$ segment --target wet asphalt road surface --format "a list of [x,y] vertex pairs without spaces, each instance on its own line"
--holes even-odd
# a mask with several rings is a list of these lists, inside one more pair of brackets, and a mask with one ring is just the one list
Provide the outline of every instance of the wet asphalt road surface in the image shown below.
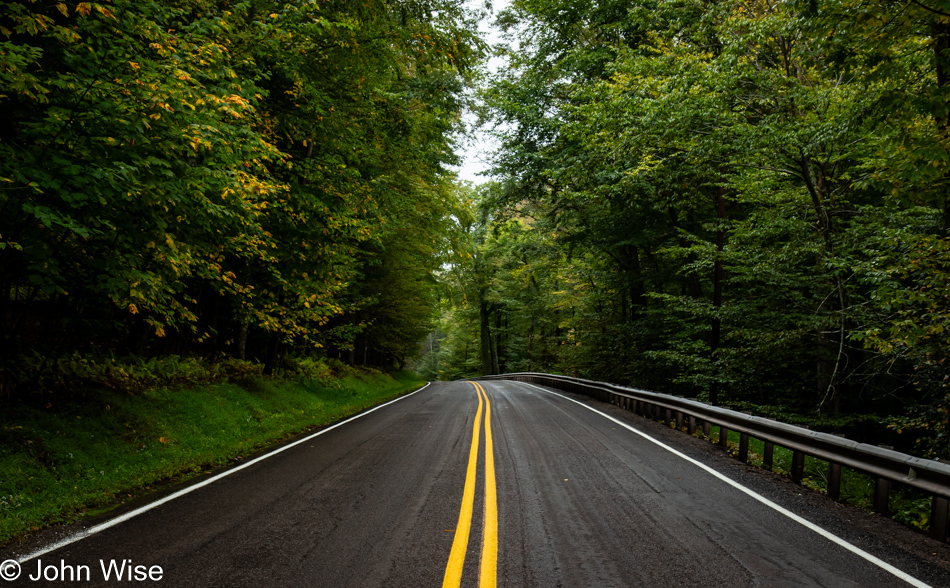
[[[594,588],[620,586],[665,586],[886,587],[910,585],[633,432],[563,397],[569,396],[618,418],[707,465],[930,585],[950,587],[950,549],[892,521],[833,502],[777,476],[742,464],[711,444],[587,398],[552,394],[520,382],[482,382],[490,402],[498,512],[497,586]],[[478,399],[471,382],[433,383],[428,388],[111,528],[42,556],[42,566],[89,566],[90,580],[71,585],[143,585],[229,587],[441,587],[460,512]],[[481,437],[471,532],[461,586],[477,587],[483,528],[484,433]],[[162,580],[103,582],[100,560],[131,560],[133,566],[161,566]],[[39,566],[36,559],[25,562],[14,586],[61,586],[64,581],[30,581]],[[54,535],[50,531],[29,545],[12,546],[0,553],[0,560],[27,552]],[[76,532],[79,524],[57,532]]]

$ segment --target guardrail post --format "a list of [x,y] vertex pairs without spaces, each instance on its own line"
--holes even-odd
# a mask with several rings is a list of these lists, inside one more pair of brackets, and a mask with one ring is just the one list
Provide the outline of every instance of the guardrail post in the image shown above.
[[877,477],[875,481],[874,502],[874,511],[884,516],[888,516],[888,509],[890,485],[890,480],[882,477]]
[[711,433],[711,423],[708,421],[703,421],[703,431],[704,435],[707,439],[710,437]]
[[[875,481],[874,502],[874,511],[884,516],[888,516],[888,509],[890,486],[890,480],[882,477],[877,477]],[[882,449],[893,449],[893,446],[879,445]]]
[[948,532],[948,510],[950,510],[950,499],[934,494],[932,502],[932,508],[930,528],[930,536],[940,541],[946,541]]
[[688,434],[692,436],[695,432],[696,426],[696,419],[694,415],[689,415],[687,422],[687,430]]
[[719,437],[719,442],[718,444],[727,449],[728,435],[728,428],[720,424]]
[[676,411],[676,426],[677,430],[682,430],[683,426],[684,416],[682,412],[680,411]]
[[763,467],[768,470],[773,470],[774,444],[765,440],[764,444],[763,457]]
[[791,476],[794,483],[801,484],[802,482],[804,470],[804,462],[805,454],[797,450],[793,450],[793,454],[791,472]]
[[[829,462],[827,486],[827,495],[832,499],[838,501],[840,498],[841,466],[840,464],[830,461]],[[845,434],[835,434],[836,436],[844,438]]]
[[671,409],[667,408],[664,411],[664,417],[665,417],[664,421],[667,425],[668,424],[672,423],[672,413]]
[[748,462],[749,440],[749,435],[745,433],[740,433],[739,452],[738,459],[744,463]]
[[836,501],[840,499],[841,465],[834,462],[829,462],[828,478],[827,485],[827,495],[832,499]]

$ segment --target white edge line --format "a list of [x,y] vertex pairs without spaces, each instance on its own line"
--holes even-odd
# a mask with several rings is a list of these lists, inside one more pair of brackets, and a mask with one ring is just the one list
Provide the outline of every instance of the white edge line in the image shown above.
[[616,423],[662,448],[693,464],[758,501],[873,564],[913,586],[920,588],[932,588],[931,586],[915,578],[886,562],[781,506],[710,467],[688,456],[626,423],[581,402],[558,393],[526,382],[518,382],[560,397],[575,403]]
[[245,463],[169,495],[163,498],[88,529],[78,532],[66,538],[17,559],[18,563],[23,564],[31,560],[81,540],[124,522],[166,503],[199,489],[227,476],[244,469],[293,447],[326,433],[334,429],[391,404],[415,394],[431,385],[431,381],[424,386],[414,391],[372,408],[332,425],[304,438],[278,448]]

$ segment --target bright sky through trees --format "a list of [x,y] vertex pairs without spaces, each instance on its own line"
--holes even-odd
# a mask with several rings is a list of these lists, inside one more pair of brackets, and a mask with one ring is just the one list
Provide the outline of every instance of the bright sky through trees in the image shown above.
[[[470,136],[463,140],[459,154],[463,162],[457,169],[460,179],[477,184],[487,181],[489,177],[477,175],[488,170],[490,155],[499,149],[500,144],[491,134],[489,125],[478,127],[476,114],[468,111],[463,117],[470,131]],[[493,46],[503,42],[499,29],[492,24],[497,13],[508,7],[508,0],[497,0],[491,3],[491,12],[480,22],[479,31],[483,39]],[[505,59],[500,57],[493,57],[487,61],[486,68],[490,75],[498,70],[505,64]],[[470,9],[480,9],[484,7],[486,0],[469,0],[468,5]]]

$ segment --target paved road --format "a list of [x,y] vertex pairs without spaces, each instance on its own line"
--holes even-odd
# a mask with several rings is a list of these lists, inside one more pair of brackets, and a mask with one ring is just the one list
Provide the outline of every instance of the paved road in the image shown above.
[[[252,587],[435,587],[453,584],[455,569],[461,586],[525,587],[700,586],[768,586],[889,587],[910,585],[645,438],[566,397],[515,382],[483,382],[484,399],[471,382],[439,383],[102,532],[42,556],[42,566],[89,566],[89,581],[80,585],[104,585],[99,560],[129,560],[143,572],[159,565],[163,578],[149,585]],[[931,585],[950,586],[948,549],[887,521],[868,523],[871,516],[814,496],[796,497],[803,492],[776,477],[754,471],[718,453],[716,447],[591,400],[581,400],[713,467]],[[62,581],[30,581],[38,566],[36,559],[24,563],[18,586],[62,585]],[[493,464],[485,460],[485,445],[491,439]],[[868,525],[881,525],[885,532],[868,532]]]

